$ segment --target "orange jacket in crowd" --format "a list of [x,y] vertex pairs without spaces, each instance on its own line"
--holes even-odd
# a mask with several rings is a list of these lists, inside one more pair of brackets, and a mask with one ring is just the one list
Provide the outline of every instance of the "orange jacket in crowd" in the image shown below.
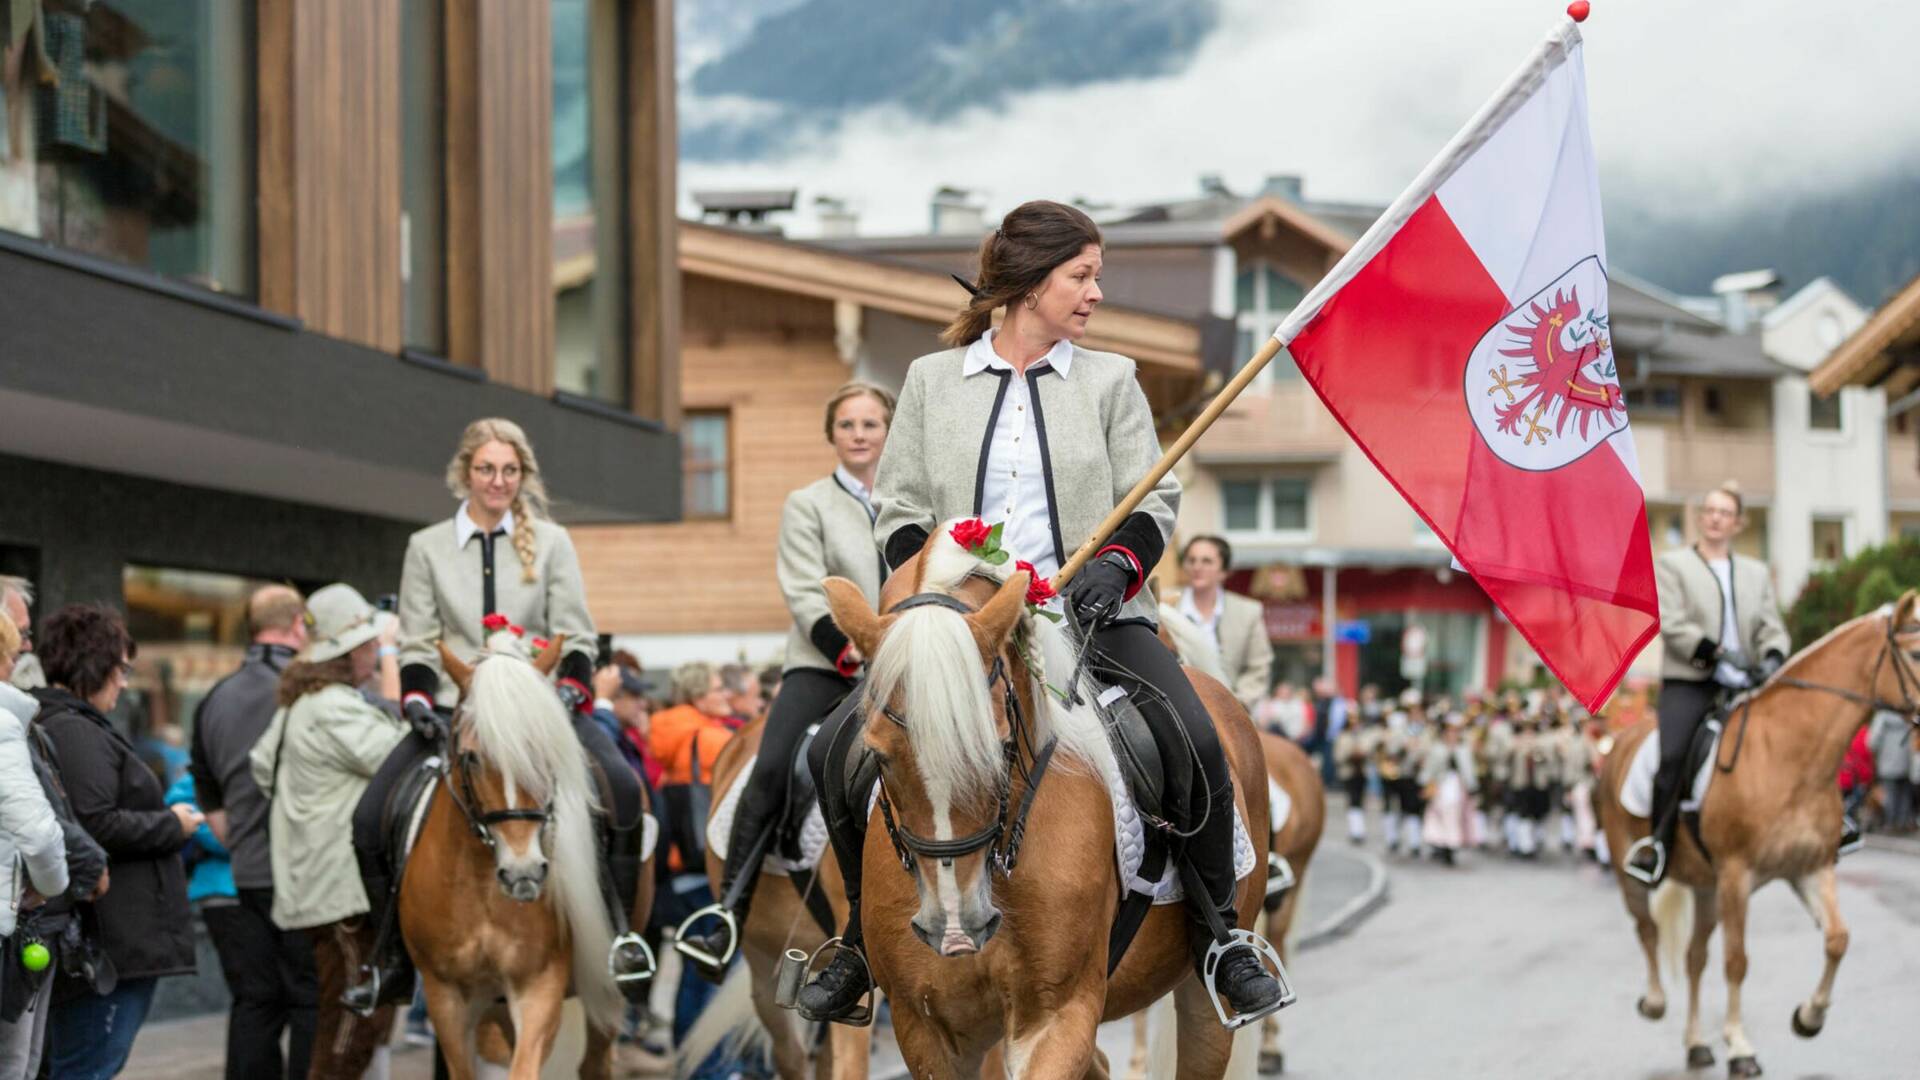
[[705,714],[690,704],[681,704],[653,714],[650,723],[649,743],[653,754],[663,765],[662,785],[691,783],[691,765],[696,733],[701,766],[701,781],[711,784],[713,763],[734,732],[723,718]]

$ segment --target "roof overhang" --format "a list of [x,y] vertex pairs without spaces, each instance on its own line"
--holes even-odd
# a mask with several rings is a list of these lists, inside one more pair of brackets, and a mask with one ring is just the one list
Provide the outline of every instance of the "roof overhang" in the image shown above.
[[1251,202],[1226,220],[1221,228],[1221,239],[1229,241],[1251,230],[1282,227],[1299,234],[1337,254],[1344,254],[1355,240],[1290,202],[1273,196],[1266,196]]
[[[959,309],[960,288],[948,275],[790,240],[682,221],[679,232],[680,269],[683,273],[864,307],[939,325],[947,323]],[[1197,321],[1102,304],[1099,317],[1082,342],[1087,348],[1121,353],[1161,375],[1202,376],[1201,328]]]
[[[1868,319],[1866,323],[1840,344],[1813,372],[1809,379],[1811,388],[1822,395],[1830,395],[1847,386],[1871,386],[1883,384],[1910,359],[1920,359],[1920,276],[1916,276]],[[1903,375],[1899,385],[1888,385],[1889,393],[1897,396],[1911,390],[1920,379],[1920,374]]]

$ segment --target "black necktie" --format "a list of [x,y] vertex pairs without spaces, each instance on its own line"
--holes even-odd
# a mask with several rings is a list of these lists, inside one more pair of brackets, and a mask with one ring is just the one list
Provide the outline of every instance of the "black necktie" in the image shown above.
[[490,532],[480,534],[483,581],[483,619],[496,612],[496,595],[494,575],[495,559],[495,538],[506,534],[504,530],[497,528]]

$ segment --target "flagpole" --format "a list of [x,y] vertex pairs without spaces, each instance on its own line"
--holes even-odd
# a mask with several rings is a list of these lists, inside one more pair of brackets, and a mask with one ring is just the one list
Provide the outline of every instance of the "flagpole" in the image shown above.
[[[1260,350],[1215,397],[1185,431],[1077,549],[1052,580],[1056,588],[1063,587],[1100,549],[1141,502],[1276,355],[1282,347],[1277,339],[1269,336]],[[1142,566],[1142,574],[1150,573],[1153,568]]]

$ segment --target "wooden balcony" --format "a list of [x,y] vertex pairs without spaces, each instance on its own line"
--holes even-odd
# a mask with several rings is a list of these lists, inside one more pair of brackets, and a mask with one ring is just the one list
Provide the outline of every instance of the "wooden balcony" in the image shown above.
[[1748,498],[1771,498],[1775,488],[1773,433],[1764,429],[1694,429],[1687,432],[1677,425],[1641,422],[1634,425],[1634,437],[1644,482],[1650,498],[1688,499],[1698,497],[1732,478]]
[[1296,379],[1263,390],[1256,388],[1238,398],[1198,443],[1195,453],[1200,463],[1208,465],[1256,464],[1333,460],[1350,444],[1345,433],[1306,383]]
[[1900,433],[1890,429],[1887,435],[1887,458],[1886,469],[1888,496],[1891,509],[1920,509],[1920,437],[1912,433]]

